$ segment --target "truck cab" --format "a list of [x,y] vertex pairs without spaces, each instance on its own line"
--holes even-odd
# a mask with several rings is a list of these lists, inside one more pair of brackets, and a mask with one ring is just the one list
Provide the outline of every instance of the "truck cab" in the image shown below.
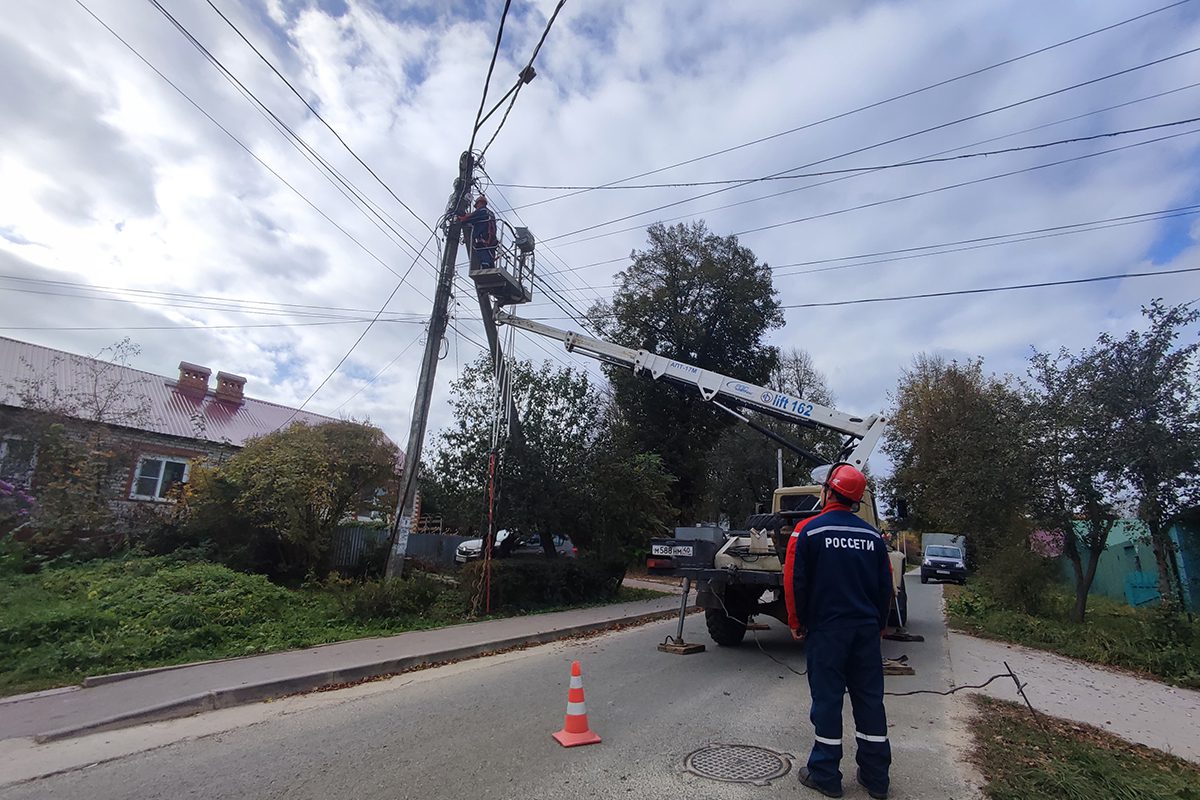
[[[767,615],[788,623],[783,591],[783,562],[788,541],[796,525],[817,514],[821,484],[777,488],[772,497],[772,513],[755,515],[747,521],[747,530],[725,531],[711,527],[677,528],[673,539],[653,539],[647,565],[650,574],[678,576],[693,581],[697,588],[697,603],[705,609],[706,623],[710,636],[718,645],[733,646],[741,643],[748,625],[756,615]],[[897,598],[889,625],[902,628],[907,622],[907,594],[903,584],[904,555],[891,548],[889,542],[889,556]],[[879,530],[879,520],[873,496],[868,487],[856,515]]]

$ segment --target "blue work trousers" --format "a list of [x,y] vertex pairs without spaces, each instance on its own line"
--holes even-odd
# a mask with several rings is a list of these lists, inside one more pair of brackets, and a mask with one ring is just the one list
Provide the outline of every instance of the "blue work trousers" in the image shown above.
[[830,788],[841,788],[842,728],[843,694],[849,692],[856,727],[857,761],[864,782],[872,791],[887,792],[891,757],[883,699],[884,681],[880,644],[880,631],[875,624],[843,629],[811,631],[806,638],[806,655],[812,703],[810,717],[815,729],[815,740],[808,763],[811,776],[819,785]]

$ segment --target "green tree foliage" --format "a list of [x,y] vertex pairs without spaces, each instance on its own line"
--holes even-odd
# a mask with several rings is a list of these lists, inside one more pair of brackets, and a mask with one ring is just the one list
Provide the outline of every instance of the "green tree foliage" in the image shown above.
[[[579,468],[585,463],[604,410],[598,393],[589,383],[585,373],[551,367],[547,361],[537,368],[527,361],[516,361],[511,368],[513,391],[524,434],[524,446],[499,453],[498,514],[504,521],[500,527],[511,527],[524,532],[566,532],[574,525],[579,512],[569,501],[585,480]],[[421,486],[425,511],[442,513],[444,524],[465,533],[483,533],[486,529],[488,474],[494,418],[494,378],[489,356],[484,354],[465,367],[459,379],[451,384],[452,423],[440,433],[424,472],[427,477]]]
[[[1034,383],[1026,388],[1031,451],[1037,478],[1030,485],[1031,511],[1043,525],[1062,534],[1062,554],[1071,564],[1075,581],[1075,602],[1071,612],[1072,622],[1083,623],[1086,614],[1088,595],[1116,516],[1112,501],[1118,490],[1113,434],[1121,423],[1119,409],[1098,399],[1108,391],[1098,371],[1099,350],[1093,347],[1075,355],[1064,349],[1056,355],[1035,351],[1028,371]],[[1080,533],[1075,524],[1082,517],[1086,529]]]
[[298,424],[253,440],[219,467],[194,466],[179,509],[181,526],[185,539],[213,542],[217,558],[240,568],[267,573],[274,578],[295,579],[324,570],[324,560],[336,525],[362,503],[371,503],[376,493],[393,481],[399,451],[376,426],[343,420],[314,426]]
[[[582,372],[519,361],[512,366],[513,389],[525,436],[524,447],[507,447],[499,456],[495,527],[515,529],[523,533],[566,533],[580,547],[615,558],[643,548],[646,538],[663,532],[671,509],[665,497],[670,480],[656,457],[637,452],[628,436],[619,433],[614,414]],[[425,466],[422,487],[423,506],[428,513],[441,513],[445,524],[464,533],[483,535],[487,530],[488,464],[492,449],[494,379],[487,355],[467,366],[452,386],[453,421],[440,435]]]
[[1031,471],[1023,398],[1008,382],[984,373],[981,359],[960,363],[921,353],[901,376],[893,401],[889,433],[882,448],[892,460],[894,472],[884,487],[894,502],[902,498],[907,502],[912,528],[960,533],[967,537],[970,558],[983,563],[1009,539],[1028,532],[1027,510]]
[[[4,388],[28,412],[5,423],[19,439],[32,445],[26,456],[31,465],[35,450],[37,468],[32,477],[32,493],[39,499],[27,525],[30,549],[36,554],[53,556],[65,553],[92,555],[109,551],[121,543],[125,530],[108,503],[132,461],[133,451],[112,432],[112,427],[138,427],[146,424],[151,404],[140,387],[149,379],[129,377],[128,367],[141,349],[126,337],[89,358],[71,355],[56,356],[42,371],[23,360],[26,374]],[[61,374],[75,376],[69,384],[60,383]]]
[[[632,253],[632,264],[618,275],[618,288],[611,303],[599,303],[591,312],[606,339],[761,384],[768,380],[779,359],[776,349],[762,342],[767,332],[783,323],[769,268],[732,236],[722,237],[710,233],[701,221],[690,225],[650,226],[648,248]],[[619,368],[608,369],[617,404],[640,450],[659,454],[667,470],[677,479],[671,497],[684,522],[693,522],[700,516],[708,481],[707,457],[733,419],[703,401],[698,393],[658,384]]]
[[[777,458],[778,444],[747,425],[739,424],[727,429],[708,458],[710,480],[705,517],[714,521],[726,516],[732,525],[738,526],[763,503],[765,511],[778,481]],[[823,374],[815,367],[809,354],[805,350],[792,349],[782,355],[767,384],[771,389],[830,407],[834,402],[834,397]],[[803,448],[827,461],[835,459],[839,443],[838,434],[824,429],[805,429],[750,411],[748,415],[757,423],[783,436]],[[784,486],[808,484],[814,463],[784,448]]]
[[1151,544],[1159,566],[1159,589],[1165,605],[1177,608],[1181,602],[1182,583],[1173,542],[1167,534],[1171,519],[1200,500],[1200,385],[1197,381],[1197,354],[1200,344],[1193,335],[1187,344],[1179,342],[1186,330],[1200,320],[1200,312],[1185,304],[1168,307],[1157,299],[1142,309],[1149,326],[1146,331],[1132,330],[1119,338],[1107,333],[1100,334],[1096,346],[1083,353],[1089,364],[1089,403],[1114,424],[1109,435],[1111,470],[1127,488],[1139,516],[1150,530]]

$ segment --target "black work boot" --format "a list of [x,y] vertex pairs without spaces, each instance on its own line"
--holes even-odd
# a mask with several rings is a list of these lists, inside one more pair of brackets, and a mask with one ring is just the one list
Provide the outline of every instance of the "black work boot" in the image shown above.
[[798,771],[798,775],[799,781],[802,785],[819,792],[826,797],[835,798],[840,798],[844,796],[841,788],[828,788],[820,785],[813,779],[807,767],[801,767]]
[[865,783],[862,777],[861,769],[856,770],[856,782],[866,789],[870,797],[874,800],[887,800],[888,796],[888,791],[880,791],[872,788]]

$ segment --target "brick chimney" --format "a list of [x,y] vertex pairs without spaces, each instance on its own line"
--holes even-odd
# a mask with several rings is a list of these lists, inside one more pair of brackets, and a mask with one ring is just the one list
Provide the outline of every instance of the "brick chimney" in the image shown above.
[[208,381],[212,371],[206,367],[193,364],[182,360],[179,364],[179,376],[177,387],[181,391],[198,393],[202,395],[206,394],[208,389]]
[[244,386],[247,378],[224,372],[217,372],[216,398],[221,400],[241,405],[244,401]]

